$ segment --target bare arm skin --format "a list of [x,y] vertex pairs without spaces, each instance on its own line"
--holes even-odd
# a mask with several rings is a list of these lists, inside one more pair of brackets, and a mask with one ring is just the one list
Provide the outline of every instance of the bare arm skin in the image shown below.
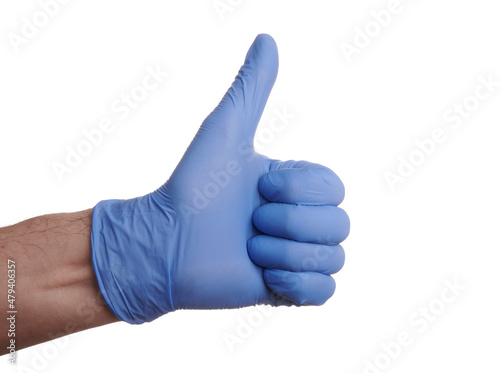
[[16,350],[24,348],[76,332],[114,322],[119,321],[102,298],[92,265],[90,237],[92,213],[90,209],[81,212],[45,215],[27,220],[9,227],[0,228],[0,354],[5,355],[11,339],[8,335],[10,323],[7,319],[8,301],[8,259],[14,260],[16,277],[15,296],[16,321],[15,330]]

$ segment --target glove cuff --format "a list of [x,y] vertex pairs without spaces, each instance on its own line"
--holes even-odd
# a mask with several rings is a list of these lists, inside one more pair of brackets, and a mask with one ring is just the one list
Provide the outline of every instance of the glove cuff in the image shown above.
[[151,214],[166,214],[160,210],[151,195],[141,197],[129,200],[108,200],[99,202],[94,208],[92,214],[91,244],[92,248],[92,262],[101,292],[108,305],[118,318],[130,324],[139,324],[151,321],[166,313],[174,310],[171,292],[171,286],[168,253],[165,248],[172,245],[165,241],[165,237],[174,237],[172,224],[159,226],[154,222],[163,221],[171,221],[171,219],[154,219]]

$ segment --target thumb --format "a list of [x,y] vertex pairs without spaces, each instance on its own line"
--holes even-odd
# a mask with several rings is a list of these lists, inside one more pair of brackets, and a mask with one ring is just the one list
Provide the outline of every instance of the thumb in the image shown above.
[[223,135],[227,138],[240,140],[243,138],[252,140],[259,121],[277,76],[279,62],[277,47],[273,38],[266,34],[259,34],[254,41],[247,53],[245,61],[233,83],[219,104],[205,120],[199,132],[211,134],[218,136]]

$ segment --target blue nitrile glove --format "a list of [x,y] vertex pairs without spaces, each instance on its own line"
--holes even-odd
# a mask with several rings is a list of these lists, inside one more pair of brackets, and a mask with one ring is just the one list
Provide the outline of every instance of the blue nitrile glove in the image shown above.
[[101,291],[111,309],[121,320],[134,324],[150,321],[166,313],[179,309],[212,309],[235,308],[259,304],[288,305],[322,305],[335,291],[335,282],[329,275],[339,271],[344,262],[344,251],[339,244],[349,234],[349,220],[345,212],[336,206],[344,199],[344,187],[339,178],[330,170],[322,166],[302,161],[278,162],[256,153],[253,147],[254,134],[277,74],[278,56],[276,44],[269,35],[259,35],[252,45],[234,82],[218,106],[205,120],[170,179],[154,193],[130,200],[109,200],[98,203],[93,210],[91,243],[93,263]]

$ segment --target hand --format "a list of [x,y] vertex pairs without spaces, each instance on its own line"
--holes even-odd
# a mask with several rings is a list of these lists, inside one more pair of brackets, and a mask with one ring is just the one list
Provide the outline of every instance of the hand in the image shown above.
[[278,53],[273,39],[267,35],[259,35],[252,45],[234,82],[216,109],[207,117],[170,179],[155,192],[135,199],[102,201],[93,209],[92,236],[93,261],[100,288],[110,307],[119,318],[130,323],[150,321],[168,312],[178,309],[203,309],[234,308],[260,304],[283,305],[321,305],[334,293],[335,283],[330,275],[340,270],[344,262],[344,251],[339,244],[349,234],[349,220],[345,212],[337,207],[344,198],[344,185],[330,169],[303,161],[276,161],[256,153],[253,147],[253,137],[278,72]]

